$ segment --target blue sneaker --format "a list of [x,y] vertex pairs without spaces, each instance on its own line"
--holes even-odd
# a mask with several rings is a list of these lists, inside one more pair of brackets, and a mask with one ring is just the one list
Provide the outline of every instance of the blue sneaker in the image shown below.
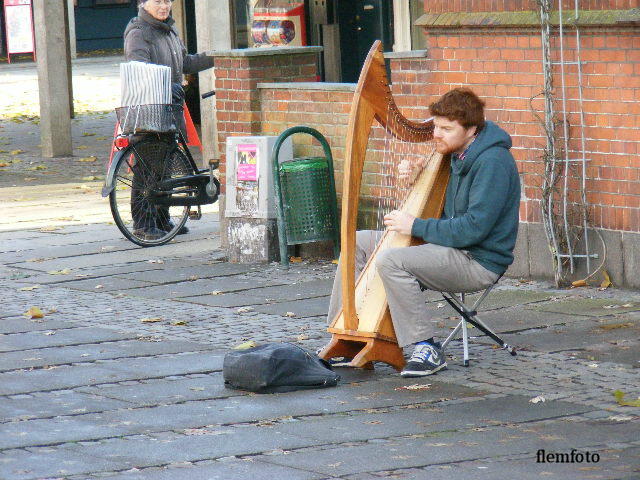
[[445,357],[439,343],[432,344],[428,343],[420,343],[416,345],[409,361],[401,373],[401,377],[420,377],[430,375],[440,370],[444,369],[447,365]]

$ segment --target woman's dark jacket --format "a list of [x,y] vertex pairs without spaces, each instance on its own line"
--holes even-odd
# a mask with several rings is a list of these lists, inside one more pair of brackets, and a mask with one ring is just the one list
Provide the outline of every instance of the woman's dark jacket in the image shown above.
[[160,21],[154,18],[141,7],[137,16],[132,19],[127,26],[124,33],[124,43],[125,57],[127,61],[137,61],[167,66],[172,69],[172,83],[182,83],[182,73],[195,73],[212,67],[214,63],[213,58],[201,53],[189,55],[174,26],[175,22],[171,17],[164,21]]

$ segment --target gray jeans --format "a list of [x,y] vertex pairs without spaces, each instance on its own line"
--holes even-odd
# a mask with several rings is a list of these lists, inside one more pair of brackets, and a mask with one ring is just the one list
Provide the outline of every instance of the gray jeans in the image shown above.
[[[377,254],[376,267],[384,285],[394,327],[399,345],[403,347],[436,336],[436,330],[426,311],[424,295],[419,286],[418,281],[431,290],[457,293],[483,290],[496,282],[500,275],[486,269],[473,259],[463,250],[431,244],[387,249]],[[377,231],[357,231],[356,236],[356,278],[364,267],[382,233]],[[342,307],[340,265],[334,280],[327,321],[331,322]]]

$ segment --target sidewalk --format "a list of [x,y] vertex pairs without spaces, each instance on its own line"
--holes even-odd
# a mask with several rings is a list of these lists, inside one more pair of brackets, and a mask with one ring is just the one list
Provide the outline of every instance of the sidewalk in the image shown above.
[[[23,150],[22,161],[0,170],[0,363],[0,478],[4,480],[51,479],[80,480],[219,479],[448,479],[640,479],[640,407],[618,406],[612,392],[621,389],[632,402],[640,397],[640,292],[589,288],[558,290],[545,283],[503,279],[487,300],[484,319],[519,349],[516,358],[496,348],[484,336],[471,341],[471,367],[462,367],[461,343],[455,341],[447,352],[449,369],[424,379],[403,379],[387,365],[377,365],[374,371],[342,369],[339,387],[261,396],[224,388],[221,372],[224,353],[242,342],[294,342],[313,352],[329,340],[324,318],[335,267],[330,261],[298,262],[285,271],[274,265],[243,265],[226,263],[219,242],[217,212],[211,211],[198,222],[189,221],[191,232],[162,247],[142,249],[124,240],[110,220],[107,201],[98,195],[100,180],[83,180],[100,174],[106,150],[96,137],[109,135],[107,118],[85,114],[78,119],[75,141],[97,156],[96,162],[81,162],[79,158],[44,160],[38,156],[37,124],[2,122],[1,135],[8,151]],[[426,309],[444,334],[454,325],[453,314],[434,293],[425,295]],[[553,454],[589,453],[598,462],[537,463],[538,450]],[[34,305],[44,313],[43,319],[23,315]],[[26,170],[19,165],[46,165],[46,169]]]

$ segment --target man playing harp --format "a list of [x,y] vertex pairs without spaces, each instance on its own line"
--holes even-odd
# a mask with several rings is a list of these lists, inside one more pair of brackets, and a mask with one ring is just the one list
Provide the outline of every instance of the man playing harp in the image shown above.
[[[415,345],[413,352],[401,375],[407,377],[425,376],[445,368],[447,364],[439,342],[435,340],[436,333],[433,323],[425,314],[424,299],[419,283],[435,291],[458,292],[472,292],[484,289],[496,282],[512,262],[519,220],[520,182],[515,162],[509,150],[512,145],[510,136],[494,123],[484,119],[484,102],[470,89],[456,88],[447,93],[429,107],[434,123],[434,139],[438,153],[451,156],[451,169],[446,191],[444,210],[440,218],[420,219],[399,210],[390,211],[383,219],[387,229],[419,238],[428,243],[422,245],[387,249],[378,253],[376,265],[385,289],[394,329],[400,347]],[[362,270],[382,232],[358,231],[356,238],[356,276]],[[341,276],[336,274],[327,318],[331,321],[341,309]],[[400,177],[414,178],[423,165],[412,167],[404,160],[398,167]]]

